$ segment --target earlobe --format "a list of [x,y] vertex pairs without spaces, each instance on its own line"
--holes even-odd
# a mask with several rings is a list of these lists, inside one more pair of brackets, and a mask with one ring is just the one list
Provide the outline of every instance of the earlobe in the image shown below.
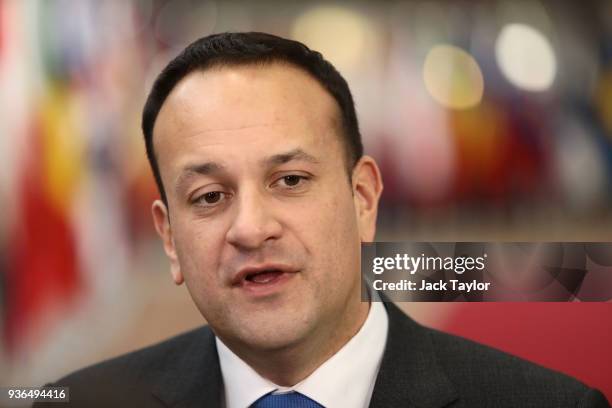
[[181,271],[179,261],[177,255],[169,219],[169,215],[166,205],[160,200],[156,200],[152,206],[152,212],[154,224],[157,232],[162,240],[164,250],[170,261],[171,274],[176,285],[180,285],[185,281]]
[[374,238],[376,230],[376,223],[378,204],[383,188],[381,175],[378,167],[374,159],[369,156],[363,156],[354,167],[353,172],[353,189],[356,212],[358,223],[361,242],[371,242]]

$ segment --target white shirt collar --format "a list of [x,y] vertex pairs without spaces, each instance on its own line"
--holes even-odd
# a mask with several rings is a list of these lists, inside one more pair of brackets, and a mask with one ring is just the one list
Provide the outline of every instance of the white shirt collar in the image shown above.
[[388,318],[384,305],[379,301],[372,301],[365,323],[355,336],[348,341],[340,350],[315,370],[311,375],[292,387],[281,387],[262,377],[228,348],[222,341],[216,338],[216,342],[225,391],[226,408],[246,408],[264,395],[271,392],[286,392],[292,390],[302,393],[327,408],[345,407],[350,408],[368,408],[387,340]]

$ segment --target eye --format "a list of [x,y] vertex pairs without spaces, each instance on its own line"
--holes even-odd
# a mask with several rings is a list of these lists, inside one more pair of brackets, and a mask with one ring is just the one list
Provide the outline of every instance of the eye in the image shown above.
[[209,204],[213,204],[219,201],[222,197],[223,193],[216,191],[212,192],[209,192],[203,195],[202,198],[205,202]]
[[288,175],[281,178],[286,186],[293,187],[299,184],[304,178],[304,177],[296,175]]
[[289,174],[281,177],[274,182],[273,185],[288,190],[293,190],[300,189],[309,179],[309,177],[302,175],[293,174]]
[[219,191],[212,191],[203,194],[197,197],[193,200],[193,204],[198,205],[204,207],[208,207],[213,206],[218,203],[227,198],[227,194],[223,192]]

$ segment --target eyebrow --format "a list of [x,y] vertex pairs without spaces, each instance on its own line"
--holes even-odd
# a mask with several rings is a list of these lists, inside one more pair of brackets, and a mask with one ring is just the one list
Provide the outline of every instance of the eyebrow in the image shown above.
[[287,152],[273,155],[261,161],[265,165],[270,166],[284,164],[293,161],[304,161],[309,162],[315,164],[319,164],[319,160],[318,160],[313,156],[307,153],[300,148],[296,148]]
[[177,178],[175,183],[177,191],[180,191],[182,186],[188,181],[192,178],[197,175],[209,175],[221,172],[225,168],[221,164],[214,162],[205,162],[186,166],[182,172]]

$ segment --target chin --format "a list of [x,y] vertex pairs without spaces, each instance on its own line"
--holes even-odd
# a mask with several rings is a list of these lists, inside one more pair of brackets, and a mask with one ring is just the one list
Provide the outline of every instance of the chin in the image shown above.
[[234,336],[241,342],[251,348],[269,352],[278,351],[294,346],[307,336],[308,328],[294,324],[290,325],[279,325],[277,324],[273,326],[269,325],[263,325],[255,327],[242,327],[238,336]]

